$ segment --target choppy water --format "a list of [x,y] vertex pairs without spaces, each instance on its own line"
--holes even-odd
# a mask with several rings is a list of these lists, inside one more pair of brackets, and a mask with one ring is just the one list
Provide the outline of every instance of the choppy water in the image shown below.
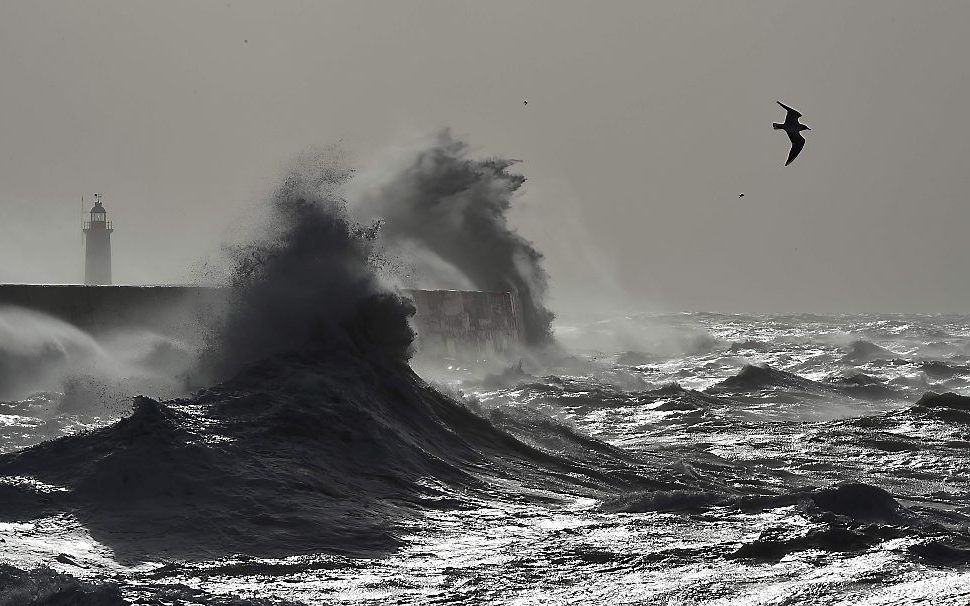
[[[71,596],[78,603],[223,603],[374,604],[402,603],[481,604],[970,604],[970,400],[920,399],[928,392],[970,394],[970,317],[674,314],[637,316],[557,330],[571,355],[541,367],[533,361],[487,376],[460,369],[421,372],[436,379],[435,390],[396,365],[309,352],[251,368],[238,379],[188,399],[163,405],[144,400],[129,420],[110,427],[111,415],[61,411],[56,393],[0,405],[0,552],[0,604],[14,604],[27,594]],[[69,433],[77,437],[26,447]]]

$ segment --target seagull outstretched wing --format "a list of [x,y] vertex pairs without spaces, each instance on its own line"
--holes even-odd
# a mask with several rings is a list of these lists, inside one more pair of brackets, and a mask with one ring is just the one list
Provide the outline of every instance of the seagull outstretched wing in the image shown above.
[[788,113],[790,117],[793,113],[796,118],[803,116],[802,114],[796,110],[784,104],[777,100],[776,103],[785,109]]
[[788,166],[798,155],[802,149],[805,143],[805,140],[799,132],[789,131],[787,133],[791,141],[792,147],[787,161],[785,166]]
[[803,115],[796,110],[784,104],[779,101],[775,101],[787,111],[786,118],[784,124],[786,128],[798,125],[799,118]]

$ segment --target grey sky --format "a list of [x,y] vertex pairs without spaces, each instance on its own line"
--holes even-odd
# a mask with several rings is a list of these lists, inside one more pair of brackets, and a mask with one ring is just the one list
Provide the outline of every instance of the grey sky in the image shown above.
[[[521,158],[528,178],[515,223],[546,252],[558,311],[587,308],[850,311],[970,311],[970,246],[964,233],[970,222],[970,60],[970,2],[642,2],[3,2],[0,6],[0,198],[6,219],[0,225],[0,281],[74,282],[80,279],[79,195],[100,191],[116,228],[113,241],[116,282],[182,282],[259,201],[290,158],[307,147],[342,141],[355,163],[366,166],[386,148],[446,125],[485,153]],[[801,110],[811,130],[800,158],[783,168],[789,142],[770,125],[784,117],[776,98]]]

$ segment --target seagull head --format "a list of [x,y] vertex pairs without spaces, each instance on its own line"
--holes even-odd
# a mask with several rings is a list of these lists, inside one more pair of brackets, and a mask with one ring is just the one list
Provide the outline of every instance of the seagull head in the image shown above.
[[801,124],[799,129],[800,131],[805,130],[811,130],[811,128],[806,125],[802,124]]

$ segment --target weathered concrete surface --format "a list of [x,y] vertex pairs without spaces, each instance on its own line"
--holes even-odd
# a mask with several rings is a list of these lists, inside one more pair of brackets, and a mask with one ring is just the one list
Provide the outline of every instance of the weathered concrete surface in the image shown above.
[[12,305],[48,314],[93,333],[105,332],[113,329],[134,327],[157,331],[174,336],[188,337],[198,330],[203,313],[221,303],[224,296],[221,289],[191,286],[117,286],[0,284],[0,305]]
[[409,290],[408,293],[415,302],[416,312],[414,324],[419,336],[418,346],[421,351],[451,357],[467,357],[488,358],[511,351],[520,341],[520,329],[513,296],[510,292],[461,291],[455,290]]
[[[204,318],[213,314],[225,301],[226,288],[186,286],[128,286],[32,285],[0,284],[0,305],[12,305],[41,312],[63,320],[95,334],[123,328],[142,328],[181,338],[194,338],[204,326]],[[414,300],[417,311],[413,322],[418,333],[418,348],[424,352],[452,357],[488,357],[509,351],[519,340],[519,330],[512,293],[444,290],[412,290],[405,292]]]

